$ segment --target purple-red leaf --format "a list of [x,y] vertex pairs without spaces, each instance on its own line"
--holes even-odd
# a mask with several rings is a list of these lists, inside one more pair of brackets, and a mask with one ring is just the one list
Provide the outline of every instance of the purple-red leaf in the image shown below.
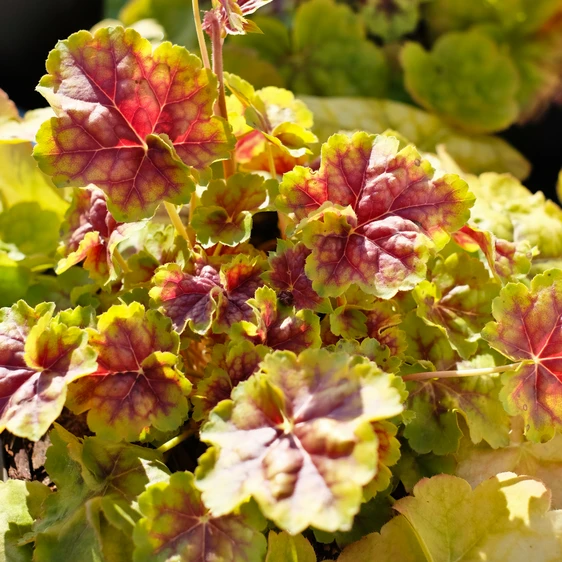
[[399,150],[399,141],[393,137],[355,133],[352,138],[342,134],[333,135],[323,147],[321,167],[317,172],[299,166],[286,174],[280,187],[279,205],[305,221],[303,242],[313,251],[307,260],[305,272],[312,279],[314,289],[322,296],[338,296],[343,294],[351,284],[356,284],[365,292],[389,299],[400,290],[410,290],[424,278],[430,250],[442,248],[449,239],[449,234],[459,229],[467,221],[474,198],[468,191],[467,184],[456,175],[448,174],[433,179],[434,171],[411,145]]
[[40,128],[34,154],[42,170],[52,176],[56,185],[82,187],[92,183],[107,193],[110,210],[118,220],[131,221],[151,216],[162,199],[174,203],[186,203],[195,186],[188,166],[203,168],[217,160],[226,158],[233,147],[233,138],[223,120],[213,116],[213,105],[217,95],[216,79],[210,71],[202,68],[200,60],[181,47],[164,42],[153,51],[151,44],[134,30],[117,27],[100,29],[94,34],[81,31],[60,42],[50,54],[47,63],[48,74],[42,78],[38,88],[58,114]]

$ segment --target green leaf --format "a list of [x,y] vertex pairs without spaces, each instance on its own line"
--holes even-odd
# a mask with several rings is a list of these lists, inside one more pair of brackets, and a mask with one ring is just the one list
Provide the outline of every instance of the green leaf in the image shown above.
[[20,301],[10,308],[0,309],[0,388],[3,399],[0,403],[0,428],[9,430],[13,434],[35,441],[41,437],[61,412],[65,402],[68,383],[91,373],[96,369],[95,352],[87,343],[87,333],[78,327],[68,327],[52,317],[54,305],[46,303],[38,305],[34,310],[24,302]]
[[481,134],[469,134],[450,126],[436,115],[410,105],[391,100],[359,98],[322,98],[307,96],[301,96],[314,115],[314,131],[322,141],[326,141],[330,135],[342,131],[355,131],[362,130],[372,133],[382,133],[387,130],[395,130],[401,133],[422,151],[435,152],[440,145],[444,145],[451,156],[465,171],[478,174],[492,170],[501,173],[508,172],[520,179],[526,178],[530,171],[530,165],[521,154],[500,138]]
[[0,251],[0,306],[10,306],[25,296],[31,281],[31,273],[29,269],[21,265],[16,261],[11,258],[4,252]]
[[466,360],[476,353],[481,331],[487,322],[491,320],[490,302],[498,295],[500,287],[490,276],[483,264],[478,260],[459,253],[455,253],[444,259],[438,259],[436,266],[432,269],[432,281],[424,281],[415,288],[412,294],[418,306],[417,313],[427,324],[439,328],[448,338],[453,348]]
[[298,220],[308,218],[304,225],[303,242],[313,251],[307,260],[305,270],[318,294],[325,297],[343,295],[353,283],[363,291],[387,299],[392,297],[400,290],[410,290],[425,277],[426,263],[433,248],[442,248],[449,239],[449,233],[458,230],[466,222],[473,199],[464,181],[455,175],[445,174],[433,180],[434,170],[411,145],[400,150],[397,138],[356,133],[350,138],[342,134],[333,135],[322,148],[322,162],[317,172],[299,166],[284,175],[277,204],[284,210],[290,210]]
[[161,431],[172,431],[178,428],[186,418],[189,409],[187,398],[191,390],[191,384],[178,369],[179,336],[171,329],[171,321],[156,310],[146,311],[141,304],[134,302],[129,305],[115,305],[107,312],[99,316],[96,330],[89,329],[90,345],[98,352],[98,368],[96,372],[78,381],[70,387],[67,406],[77,414],[88,411],[88,426],[100,436],[111,441],[138,441],[145,431],[153,427]]
[[168,477],[169,471],[161,461],[159,453],[150,449],[124,443],[111,443],[96,437],[87,437],[83,440],[78,439],[57,424],[50,434],[52,445],[47,451],[46,470],[57,486],[57,492],[50,495],[45,503],[45,513],[36,523],[34,528],[35,550],[34,560],[38,562],[49,562],[53,560],[79,560],[83,562],[98,562],[105,559],[114,562],[130,562],[133,547],[131,537],[134,522],[140,517],[134,506],[137,498],[150,483],[162,481]]
[[559,510],[562,506],[562,489],[561,485],[562,469],[562,435],[558,434],[547,443],[533,443],[522,439],[523,428],[512,428],[509,446],[497,449],[493,449],[484,443],[475,446],[465,440],[461,441],[461,446],[457,455],[458,464],[455,473],[469,482],[474,487],[501,472],[511,472],[521,475],[527,475],[541,480],[548,488],[552,495],[552,507]]
[[557,204],[545,198],[544,194],[540,192],[533,194],[516,180],[508,175],[500,175],[486,172],[477,178],[469,178],[470,187],[476,196],[476,202],[472,211],[471,221],[479,228],[490,231],[500,238],[519,244],[525,242],[538,249],[539,255],[533,259],[533,271],[543,271],[559,264],[562,256],[562,211]]
[[307,539],[300,534],[293,536],[284,531],[278,533],[270,531],[268,537],[268,547],[265,562],[316,562],[317,558],[313,548]]
[[509,55],[504,54],[499,47],[492,39],[481,33],[472,31],[464,33],[460,32],[446,34],[438,39],[431,52],[427,52],[419,43],[407,43],[401,53],[405,85],[408,91],[417,102],[425,108],[434,112],[448,122],[472,132],[483,133],[505,129],[517,119],[518,114],[517,93],[519,85],[518,73]]
[[30,507],[30,502],[43,503],[50,493],[50,488],[38,482],[27,482],[20,480],[9,480],[0,484],[0,502],[3,507],[0,516],[0,535],[3,539],[0,543],[0,558],[8,562],[31,562],[33,553],[31,544],[18,544],[31,529],[34,519],[33,511]]
[[365,24],[360,16],[354,13],[350,7],[331,0],[311,0],[300,5],[295,14],[291,33],[280,23],[268,18],[258,17],[253,20],[264,32],[263,36],[253,35],[240,38],[233,38],[236,45],[249,47],[258,51],[264,59],[273,64],[282,76],[287,76],[287,86],[296,93],[301,94],[333,96],[364,96],[383,97],[388,88],[388,67],[382,51],[367,39]]
[[164,27],[167,37],[172,43],[182,45],[195,52],[197,48],[197,43],[191,2],[186,2],[182,0],[128,0],[119,12],[118,17],[126,26],[131,26],[140,20],[155,19]]
[[395,377],[381,373],[375,365],[364,359],[324,350],[306,350],[298,356],[290,352],[275,352],[265,358],[258,373],[236,387],[230,400],[221,402],[212,412],[201,433],[202,440],[213,445],[201,459],[196,474],[198,487],[203,491],[203,501],[215,515],[228,514],[250,496],[255,498],[263,514],[292,535],[298,533],[310,525],[330,532],[350,529],[354,515],[359,511],[363,488],[377,473],[377,439],[370,422],[395,416],[402,411],[401,383]]
[[262,176],[246,174],[235,174],[226,180],[212,180],[202,195],[200,203],[195,209],[191,223],[197,234],[198,241],[205,247],[209,247],[220,242],[229,246],[235,246],[246,241],[250,238],[252,226],[252,215],[265,205],[268,198],[268,182],[264,182]]
[[32,147],[30,142],[17,144],[0,144],[0,200],[4,210],[18,203],[35,202],[45,211],[54,211],[61,219],[69,205],[62,197],[60,192],[56,189],[49,177],[41,172],[32,156]]
[[500,396],[508,413],[512,415],[521,415],[525,421],[525,434],[531,441],[546,441],[552,438],[558,428],[562,427],[562,411],[558,397],[562,390],[562,372],[560,366],[561,332],[559,328],[562,320],[562,271],[553,269],[534,277],[529,288],[521,283],[509,283],[491,305],[496,322],[490,322],[485,328],[481,336],[495,349],[510,359],[520,363],[517,371],[504,373],[502,380],[504,385]]
[[[162,199],[172,203],[187,203],[195,187],[189,167],[204,168],[215,161],[227,158],[235,142],[224,121],[213,115],[213,105],[217,95],[216,78],[209,70],[202,68],[201,61],[181,47],[165,42],[153,50],[151,44],[134,30],[116,27],[99,29],[94,35],[86,31],[79,31],[60,43],[51,53],[47,62],[48,74],[42,78],[38,89],[57,111],[57,116],[43,124],[38,134],[34,154],[42,170],[52,176],[55,185],[81,187],[92,183],[107,193],[109,209],[117,220],[129,222],[152,216]],[[112,75],[111,85],[105,81],[107,75]],[[95,119],[89,117],[96,112],[101,116]],[[120,56],[121,52],[127,52],[125,59]]]
[[561,515],[559,511],[549,511],[550,498],[547,490],[541,482],[524,476],[519,477],[511,473],[502,473],[484,482],[473,490],[467,482],[457,477],[442,475],[420,481],[414,488],[414,496],[401,499],[393,506],[400,514],[383,527],[380,534],[375,533],[348,547],[341,555],[339,562],[349,562],[360,560],[423,562],[430,560],[456,560],[460,562],[478,560],[509,560],[515,562],[527,560],[530,551],[541,560],[554,562],[562,556],[561,535],[559,528]]
[[201,500],[201,493],[195,488],[193,474],[186,472],[177,472],[170,477],[169,481],[151,485],[139,498],[139,507],[143,516],[136,524],[134,532],[135,549],[133,557],[134,562],[164,562],[176,560],[187,562],[197,562],[201,560],[220,560],[226,562],[262,562],[266,548],[265,538],[241,515],[227,515],[220,517],[211,515]]
[[361,13],[370,32],[388,42],[396,41],[406,34],[414,31],[417,26],[420,17],[419,0],[368,0],[361,5]]

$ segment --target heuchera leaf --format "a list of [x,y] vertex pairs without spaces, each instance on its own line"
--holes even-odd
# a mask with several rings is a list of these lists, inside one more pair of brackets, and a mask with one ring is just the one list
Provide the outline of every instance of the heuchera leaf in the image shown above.
[[303,243],[294,244],[289,241],[279,239],[277,243],[277,251],[269,253],[269,270],[264,273],[262,277],[267,284],[276,291],[279,298],[284,304],[289,306],[294,305],[296,310],[306,309],[319,310],[323,311],[326,306],[326,300],[321,298],[312,287],[312,283],[305,273],[305,262],[311,252]]
[[521,364],[515,372],[505,373],[502,377],[504,385],[500,396],[508,413],[512,415],[522,415],[526,425],[526,436],[533,441],[545,441],[552,438],[558,428],[562,427],[562,409],[559,397],[562,390],[562,331],[560,327],[562,320],[562,270],[550,270],[533,278],[530,288],[521,283],[506,285],[493,303],[492,309],[495,320],[486,326],[482,334],[491,346],[507,357]]
[[254,20],[265,32],[264,36],[256,34],[240,37],[233,37],[235,46],[254,49],[277,70],[279,75],[286,77],[287,85],[297,94],[332,96],[361,96],[384,97],[388,89],[389,70],[383,51],[367,38],[367,31],[362,17],[354,12],[350,6],[331,0],[311,0],[301,4],[296,10],[291,30],[282,22],[272,18],[258,17]]
[[229,514],[219,517],[212,515],[201,500],[201,495],[195,486],[193,475],[188,472],[177,472],[172,475],[168,482],[160,482],[149,487],[139,498],[139,507],[143,516],[136,524],[134,532],[135,549],[133,557],[134,562],[171,562],[175,560],[186,562],[195,562],[213,560],[228,562],[262,562],[266,549],[265,537],[248,522],[242,515]]
[[419,0],[366,0],[361,7],[361,13],[370,32],[380,37],[386,42],[391,42],[399,39],[404,35],[415,30],[420,17]]
[[438,39],[431,52],[427,52],[420,44],[411,42],[406,44],[401,53],[401,60],[404,71],[405,86],[414,99],[425,108],[434,112],[451,123],[472,132],[492,132],[506,128],[517,119],[519,109],[516,97],[519,85],[518,73],[510,56],[503,51],[497,43],[483,33],[476,31],[448,33]]
[[181,47],[163,43],[153,51],[150,42],[133,30],[117,27],[100,29],[93,35],[86,31],[79,31],[57,45],[46,62],[48,73],[40,82],[38,89],[49,101],[57,115],[41,127],[34,154],[42,170],[52,176],[55,185],[81,187],[92,183],[107,193],[109,207],[116,220],[131,221],[151,216],[162,199],[174,203],[186,203],[195,187],[188,166],[202,168],[217,160],[226,158],[234,140],[221,118],[212,116],[213,104],[217,95],[216,79],[209,70],[202,69],[200,60]]
[[316,562],[317,558],[313,548],[308,540],[300,534],[293,536],[284,531],[277,533],[271,530],[268,535],[268,543],[267,554],[265,562]]
[[96,371],[95,352],[87,343],[87,334],[79,327],[69,327],[52,317],[54,304],[44,303],[32,309],[23,300],[9,308],[0,309],[0,429],[5,429],[18,436],[37,441],[60,414],[65,402],[68,383]]
[[[433,168],[410,146],[400,150],[397,138],[356,133],[351,139],[342,134],[333,135],[322,148],[322,163],[317,173],[300,166],[283,176],[278,203],[301,220],[320,209],[304,226],[304,243],[313,251],[304,270],[313,282],[313,288],[322,296],[340,296],[353,284],[357,284],[364,292],[390,299],[398,290],[410,290],[425,277],[426,264],[431,248],[442,248],[448,240],[450,233],[462,227],[468,217],[474,197],[468,192],[466,183],[457,176],[448,174],[433,180]],[[339,214],[331,208],[319,209],[328,202],[347,209]]]
[[298,356],[290,352],[274,352],[265,358],[258,373],[236,387],[231,400],[222,402],[211,412],[209,422],[202,428],[201,439],[213,445],[201,459],[196,474],[198,487],[203,491],[203,501],[216,516],[229,513],[251,495],[256,499],[263,514],[292,535],[311,525],[325,531],[348,530],[360,506],[363,488],[376,474],[378,440],[370,422],[395,416],[402,411],[401,381],[379,371],[373,363],[341,353],[331,353],[326,350],[306,350]]
[[[241,156],[241,163],[246,164],[264,153],[270,148],[274,150],[273,154],[282,160],[288,156],[295,158],[301,157],[310,152],[307,146],[318,141],[317,137],[309,130],[313,124],[313,115],[301,99],[296,99],[291,91],[271,86],[256,91],[251,84],[233,74],[226,74],[226,84],[233,94],[229,98],[227,104],[229,119],[233,124],[234,133],[240,141],[237,147],[237,155]],[[267,143],[272,144],[268,149]]]
[[454,241],[465,250],[469,252],[474,252],[481,250],[485,257],[491,272],[501,282],[513,281],[524,278],[529,272],[534,251],[530,247],[529,242],[524,240],[516,244],[496,237],[491,232],[472,226],[466,225],[454,234]]
[[457,456],[458,462],[456,474],[469,482],[473,487],[501,472],[513,472],[519,475],[527,475],[541,480],[548,488],[552,495],[552,507],[559,510],[562,506],[562,488],[561,484],[562,468],[562,435],[558,434],[547,443],[533,443],[522,439],[522,432],[511,430],[509,447],[493,449],[483,443],[477,446],[473,446],[463,440]]
[[27,482],[20,480],[9,479],[4,482],[0,482],[0,500],[2,507],[0,514],[0,533],[3,539],[0,545],[0,558],[7,562],[30,562],[33,555],[31,544],[18,544],[31,529],[34,519],[30,503],[35,502],[42,503],[50,493],[50,489],[46,486],[37,481]]
[[43,515],[36,521],[33,532],[35,543],[35,559],[39,562],[49,562],[53,560],[79,560],[83,562],[98,562],[102,560],[126,562],[131,560],[133,547],[130,537],[134,523],[139,516],[134,506],[138,496],[148,484],[161,481],[167,477],[169,472],[157,451],[125,443],[111,443],[96,437],[86,437],[82,441],[58,425],[50,434],[52,445],[47,451],[46,470],[58,489],[46,499]]
[[154,286],[149,295],[160,305],[165,314],[171,318],[176,331],[182,333],[188,325],[195,333],[206,334],[213,323],[213,331],[220,333],[228,331],[233,324],[253,317],[253,312],[247,301],[254,296],[256,289],[262,285],[261,275],[265,267],[264,260],[258,257],[254,258],[240,254],[234,257],[230,262],[223,265],[219,273],[218,268],[203,261],[196,262],[191,272],[183,271],[177,264],[169,264],[159,269],[153,279]]
[[171,321],[156,310],[146,311],[141,304],[134,302],[129,305],[115,305],[107,312],[99,316],[96,330],[89,329],[90,343],[98,353],[98,370],[71,386],[67,405],[75,413],[88,412],[88,426],[101,437],[114,441],[122,440],[136,441],[151,427],[161,431],[171,431],[177,429],[188,415],[188,397],[192,385],[177,368],[179,344],[179,337],[171,328]]
[[194,406],[193,417],[196,421],[204,419],[208,413],[222,400],[230,398],[232,389],[241,382],[248,379],[258,368],[261,361],[270,350],[266,346],[254,344],[246,339],[240,342],[232,341],[225,345],[214,345],[211,362],[206,367],[205,377],[198,384],[192,396],[192,401]]
[[[404,436],[408,439],[410,447],[420,454],[432,452],[438,455],[446,455],[457,451],[462,434],[459,424],[459,415],[463,417],[469,429],[471,439],[475,443],[485,440],[494,447],[504,446],[508,443],[509,419],[499,399],[500,381],[498,377],[493,375],[468,377],[431,379],[408,383],[409,395],[407,407],[415,413],[415,417],[408,421],[404,429]],[[431,326],[424,325],[412,310],[406,317],[402,326],[406,330],[408,347],[407,354],[418,359],[412,366],[402,365],[401,374],[422,371],[495,367],[494,358],[489,355],[477,355],[472,362],[458,362],[458,356],[451,347],[443,331]]]
[[394,504],[394,509],[401,513],[382,528],[381,533],[374,533],[345,549],[338,562],[354,562],[358,560],[375,560],[383,562],[425,562],[429,560],[455,560],[461,562],[480,560],[507,560],[521,562],[528,560],[529,551],[545,562],[554,562],[562,556],[560,525],[560,511],[549,511],[550,498],[547,490],[541,482],[525,476],[519,477],[512,473],[502,473],[484,482],[473,490],[467,482],[455,476],[443,475],[421,480],[414,488],[414,496],[403,498]]
[[274,350],[288,350],[298,353],[306,349],[320,347],[321,343],[319,317],[312,311],[308,309],[295,312],[294,308],[282,305],[277,298],[275,291],[268,287],[261,287],[256,292],[254,298],[247,301],[253,312],[254,318],[250,321],[243,321],[233,327],[231,336],[246,338],[256,344],[262,344]]
[[113,255],[119,243],[135,231],[144,227],[142,222],[122,224],[117,222],[108,211],[105,195],[100,189],[90,187],[83,190],[75,189],[73,195],[73,201],[65,217],[63,242],[61,249],[64,253],[64,257],[59,261],[56,272],[60,274],[82,261],[91,278],[103,284],[117,277],[117,273],[113,262]]
[[197,234],[197,239],[205,248],[220,243],[230,246],[235,246],[246,241],[250,238],[252,226],[252,215],[260,209],[266,202],[268,198],[268,187],[272,182],[265,182],[261,176],[246,174],[235,174],[226,181],[220,179],[211,181],[201,197],[200,205],[195,208],[191,223]]
[[433,269],[431,281],[425,280],[416,287],[412,293],[417,305],[417,314],[428,324],[437,327],[446,334],[453,348],[465,359],[470,358],[477,350],[481,331],[487,322],[491,320],[490,302],[499,294],[500,285],[492,279],[481,261],[459,253],[454,253],[445,259],[440,258]]

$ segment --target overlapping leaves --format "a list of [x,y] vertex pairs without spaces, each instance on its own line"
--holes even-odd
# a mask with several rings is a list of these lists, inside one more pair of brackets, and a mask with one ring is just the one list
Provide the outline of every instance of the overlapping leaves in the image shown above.
[[360,506],[363,488],[377,473],[377,437],[370,423],[400,414],[402,410],[400,385],[394,377],[382,373],[370,362],[341,353],[332,354],[324,350],[308,350],[297,356],[290,352],[275,352],[264,359],[260,371],[233,391],[232,400],[222,402],[211,413],[209,421],[202,429],[201,438],[213,446],[200,461],[197,473],[197,486],[203,491],[203,500],[216,516],[229,513],[251,495],[255,498],[264,514],[290,533],[298,533],[311,524],[326,531],[348,530]]
[[443,248],[451,233],[458,229],[466,222],[473,199],[464,181],[457,176],[447,174],[433,180],[432,167],[410,146],[399,151],[399,142],[396,138],[356,133],[351,139],[344,135],[333,135],[322,149],[322,163],[318,172],[298,167],[286,174],[280,187],[279,205],[294,213],[297,219],[309,218],[304,227],[303,241],[312,251],[305,270],[313,282],[313,288],[322,296],[340,296],[354,283],[365,292],[389,299],[398,291],[411,289],[424,278],[431,248]]

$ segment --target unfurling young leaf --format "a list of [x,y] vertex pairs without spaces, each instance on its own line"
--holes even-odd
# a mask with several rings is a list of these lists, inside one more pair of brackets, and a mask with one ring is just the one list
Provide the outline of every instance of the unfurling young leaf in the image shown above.
[[84,330],[74,326],[69,327],[53,317],[54,304],[44,303],[32,309],[23,300],[9,308],[0,309],[0,405],[0,429],[7,429],[13,434],[35,441],[41,437],[61,412],[67,395],[67,386],[77,378],[88,375],[96,370],[95,350],[87,344],[88,338]]
[[108,211],[105,195],[101,190],[92,187],[83,190],[75,189],[73,195],[73,202],[66,215],[64,226],[64,237],[61,249],[63,257],[59,262],[56,270],[58,274],[62,273],[82,261],[84,269],[88,271],[92,279],[103,284],[110,280],[115,279],[117,275],[113,261],[113,255],[119,243],[124,240],[127,236],[143,227],[141,222],[124,224],[116,222]]
[[265,537],[242,515],[231,514],[217,517],[212,515],[201,500],[201,495],[195,486],[193,475],[188,472],[178,472],[173,474],[167,482],[160,482],[149,487],[139,498],[139,507],[143,516],[136,524],[134,532],[135,550],[133,556],[134,562],[171,562],[177,560],[184,562],[193,562],[217,560],[223,562],[262,562],[266,549]]
[[235,35],[242,35],[246,33],[262,33],[259,28],[252,20],[247,20],[245,16],[253,14],[260,8],[270,3],[273,0],[213,0],[213,8],[221,24],[221,28],[224,34]]
[[268,287],[262,287],[256,290],[254,298],[247,301],[253,313],[253,318],[248,321],[242,321],[233,327],[231,335],[236,338],[241,337],[249,340],[256,344],[262,344],[274,350],[287,350],[298,353],[306,349],[320,347],[320,324],[318,316],[306,308],[295,313],[294,307],[284,306],[278,299],[274,290]]
[[210,411],[222,400],[230,398],[232,389],[238,384],[246,380],[257,370],[261,361],[270,350],[266,346],[254,344],[246,339],[240,342],[232,341],[227,345],[216,345],[213,349],[211,362],[206,367],[205,376],[198,384],[192,396],[192,400],[194,407],[193,418],[198,421],[204,419]]
[[362,488],[376,476],[378,440],[371,424],[375,421],[393,417],[402,411],[402,383],[393,376],[382,373],[369,361],[342,353],[331,353],[326,350],[308,350],[297,356],[290,352],[275,352],[265,357],[259,372],[235,388],[231,400],[220,403],[212,412],[201,434],[202,440],[213,445],[200,460],[196,475],[204,502],[216,516],[229,513],[251,495],[256,499],[264,515],[293,535],[312,525],[325,531],[348,530],[361,504]]
[[90,343],[98,354],[98,371],[76,382],[70,389],[68,407],[76,413],[88,412],[88,426],[101,437],[114,441],[124,440],[129,441],[139,440],[145,431],[153,427],[161,431],[173,431],[181,425],[188,413],[188,397],[192,385],[178,369],[179,336],[171,329],[171,321],[156,310],[147,310],[140,304],[135,302],[128,305],[115,305],[107,312],[99,316],[96,330],[89,329]]
[[515,372],[506,372],[502,377],[503,387],[500,396],[508,413],[513,416],[521,415],[525,422],[525,434],[531,441],[548,441],[562,426],[562,407],[559,397],[562,391],[562,329],[562,271],[553,269],[534,277],[529,288],[522,283],[508,284],[494,301],[492,308],[495,321],[488,324],[482,334],[491,346],[510,359],[521,363]]
[[254,296],[256,289],[262,285],[261,275],[264,270],[264,260],[243,255],[238,255],[232,261],[223,265],[219,272],[215,267],[203,261],[195,263],[191,272],[183,271],[177,264],[169,264],[159,269],[153,279],[154,286],[149,294],[161,307],[164,313],[171,318],[175,329],[181,334],[188,325],[195,333],[206,334],[213,324],[213,330],[219,333],[228,331],[234,323],[251,319],[253,315],[252,310],[247,301]]
[[414,488],[414,495],[400,500],[392,506],[400,514],[384,526],[380,533],[373,533],[346,548],[338,560],[342,562],[355,562],[361,560],[376,560],[382,562],[425,562],[429,560],[469,562],[480,560],[508,560],[512,562],[526,562],[531,551],[541,561],[554,562],[562,558],[560,523],[561,511],[550,511],[550,494],[541,482],[526,476],[518,476],[512,473],[502,473],[484,482],[473,490],[467,482],[455,476],[439,475],[429,479],[422,479]]
[[42,170],[52,176],[55,185],[83,187],[91,183],[107,193],[109,209],[117,220],[132,221],[151,216],[160,202],[187,203],[195,186],[188,167],[204,168],[217,160],[227,158],[233,139],[223,120],[212,115],[214,102],[217,95],[216,79],[209,70],[202,69],[200,60],[181,47],[163,43],[153,51],[151,44],[134,30],[117,27],[99,29],[94,35],[82,30],[61,43],[50,53],[47,63],[48,74],[42,78],[38,88],[55,110],[57,116],[44,123],[38,134],[38,142],[34,154]]
[[247,241],[250,237],[252,226],[252,215],[260,209],[268,201],[268,188],[273,182],[265,182],[261,176],[246,174],[236,174],[225,180],[212,180],[202,195],[200,205],[196,207],[191,223],[197,234],[198,241],[205,247],[211,247],[219,242],[232,247]]
[[354,283],[365,292],[389,299],[400,290],[410,290],[425,277],[426,263],[433,248],[441,249],[449,239],[449,233],[456,231],[466,222],[473,199],[465,182],[451,173],[433,180],[433,168],[410,146],[400,150],[397,138],[356,133],[351,139],[342,134],[333,135],[322,149],[322,162],[318,173],[299,166],[286,174],[280,187],[279,205],[305,221],[303,241],[313,251],[304,269],[313,282],[313,288],[322,296],[340,296]]

